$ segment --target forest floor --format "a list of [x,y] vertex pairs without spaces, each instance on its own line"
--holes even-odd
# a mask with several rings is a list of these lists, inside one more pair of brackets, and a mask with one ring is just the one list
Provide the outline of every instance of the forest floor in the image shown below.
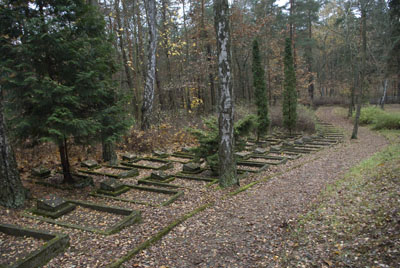
[[[24,185],[31,189],[33,198],[39,198],[51,193],[70,199],[87,201],[142,211],[142,223],[125,228],[116,234],[107,236],[63,227],[23,216],[24,210],[35,205],[34,200],[28,201],[25,208],[17,210],[0,209],[0,222],[66,234],[70,236],[71,246],[48,263],[45,267],[104,267],[120,260],[123,267],[357,267],[361,266],[378,267],[400,267],[399,244],[400,217],[399,158],[398,135],[392,135],[392,141],[365,127],[359,128],[359,140],[350,140],[352,125],[341,113],[341,108],[324,107],[317,110],[318,117],[342,130],[345,135],[344,142],[279,166],[274,166],[263,172],[248,176],[241,181],[241,186],[253,183],[251,187],[236,195],[229,194],[241,188],[221,190],[217,186],[205,187],[206,183],[191,181],[177,180],[172,183],[184,185],[184,196],[165,207],[155,207],[95,197],[86,195],[94,188],[67,191],[37,185],[25,178]],[[119,219],[115,216],[80,208],[63,220],[73,223],[80,223],[102,228],[113,225]],[[144,250],[136,250],[145,242],[161,233],[173,222],[179,222],[163,238]],[[207,208],[182,222],[181,217],[206,204]],[[22,254],[19,249],[9,256],[10,263]],[[104,177],[94,176],[96,188]],[[181,170],[182,165],[176,163],[171,173]],[[139,176],[144,177],[149,175],[151,171],[143,171]],[[138,182],[136,178],[125,181],[132,184]],[[166,197],[160,195],[156,201],[164,201]],[[140,196],[154,202],[154,197]],[[41,241],[32,241],[30,245],[38,245]],[[370,159],[360,166],[360,161]],[[384,151],[372,158],[375,153]]]

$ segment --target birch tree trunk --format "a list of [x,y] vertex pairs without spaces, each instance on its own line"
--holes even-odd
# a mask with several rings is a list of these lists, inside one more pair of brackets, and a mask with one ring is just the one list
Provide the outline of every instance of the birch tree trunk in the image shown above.
[[380,106],[382,110],[384,109],[385,99],[386,101],[387,90],[388,84],[388,80],[386,77],[385,80],[383,84],[383,95],[380,101]]
[[0,186],[0,205],[13,208],[22,206],[24,202],[25,198],[25,190],[21,182],[14,154],[10,145],[6,134],[5,119],[3,114],[2,99],[2,91],[0,87]]
[[234,137],[233,118],[234,112],[232,82],[231,63],[229,21],[229,11],[228,0],[214,0],[215,20],[215,26],[217,38],[218,62],[219,86],[219,170],[219,185],[222,187],[227,187],[238,183],[235,159],[234,158]]
[[155,78],[156,66],[156,50],[157,44],[156,21],[156,0],[148,0],[144,1],[149,32],[149,39],[148,60],[147,69],[146,82],[144,90],[142,110],[142,116],[141,129],[144,130],[148,129],[150,126],[150,120],[152,113],[154,97]]

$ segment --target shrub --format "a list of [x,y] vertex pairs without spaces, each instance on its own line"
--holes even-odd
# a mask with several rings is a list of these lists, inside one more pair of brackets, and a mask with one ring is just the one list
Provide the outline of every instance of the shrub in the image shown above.
[[[199,129],[193,128],[186,128],[190,133],[196,137],[199,143],[199,146],[193,149],[197,159],[204,158],[211,165],[214,163],[216,165],[218,158],[218,151],[219,143],[218,137],[219,133],[218,124],[218,119],[213,116],[203,120],[206,130]],[[245,143],[242,139],[244,136],[248,136],[257,126],[256,122],[257,118],[255,115],[251,114],[240,120],[234,124],[234,131],[235,147],[238,148],[243,147]]]
[[[296,132],[306,132],[311,133],[315,132],[315,117],[314,112],[310,109],[302,105],[297,105],[297,121],[294,130]],[[271,127],[276,128],[284,128],[283,124],[282,111],[281,113],[282,108],[278,106],[274,107],[271,107],[270,113],[271,115]]]
[[396,113],[390,114],[391,113],[382,112],[382,113],[376,116],[376,120],[375,124],[374,129],[400,129],[400,113]]
[[[377,117],[385,114],[385,111],[377,107],[373,106],[369,106],[361,109],[361,112],[359,122],[362,125],[368,124],[372,124],[376,123]],[[355,112],[353,115],[353,120],[355,117]]]

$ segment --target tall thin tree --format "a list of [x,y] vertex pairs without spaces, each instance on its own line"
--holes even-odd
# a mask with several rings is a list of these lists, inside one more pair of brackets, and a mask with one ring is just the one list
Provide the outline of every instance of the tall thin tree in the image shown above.
[[258,41],[256,38],[253,42],[253,63],[252,67],[253,75],[253,82],[255,98],[255,102],[257,107],[257,124],[258,122],[257,131],[257,140],[261,136],[266,134],[268,130],[269,125],[268,110],[268,102],[266,88],[266,84],[264,75],[264,71],[263,67],[261,63],[261,59]]
[[7,207],[19,207],[23,205],[25,198],[25,190],[21,182],[14,154],[9,142],[6,132],[5,120],[3,112],[3,102],[1,84],[0,86],[0,186],[1,184],[0,193],[0,205]]
[[229,18],[229,9],[228,0],[214,0],[215,22],[215,27],[217,40],[218,62],[219,86],[219,167],[220,171],[219,184],[222,187],[227,187],[238,183],[235,159],[234,158],[234,126],[233,122],[234,108],[234,103],[232,84],[231,62],[230,41]]
[[361,38],[362,42],[361,47],[361,66],[360,79],[360,83],[358,91],[356,98],[357,105],[356,109],[356,113],[354,123],[351,139],[357,139],[358,134],[359,120],[361,112],[362,98],[365,85],[366,62],[367,50],[366,29],[366,25],[368,0],[361,0],[359,4],[360,4],[361,18]]
[[291,42],[290,38],[286,38],[285,48],[284,63],[284,86],[282,110],[283,114],[283,122],[284,126],[288,129],[291,135],[296,124],[297,116],[297,100],[296,83],[296,79],[293,59]]
[[148,60],[146,81],[143,95],[142,116],[141,129],[144,130],[148,129],[150,126],[150,119],[152,114],[154,97],[155,86],[156,64],[157,35],[156,24],[156,0],[148,0],[144,1],[145,5],[147,22],[148,26],[149,34]]

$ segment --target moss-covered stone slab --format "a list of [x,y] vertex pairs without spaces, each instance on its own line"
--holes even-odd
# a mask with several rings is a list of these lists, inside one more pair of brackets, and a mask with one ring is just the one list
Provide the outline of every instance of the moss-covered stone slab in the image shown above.
[[251,152],[246,151],[243,151],[239,152],[235,152],[234,156],[235,155],[238,159],[244,160],[248,158],[251,154]]
[[71,174],[74,180],[74,183],[70,184],[64,183],[58,183],[56,184],[42,179],[40,180],[35,180],[34,183],[37,184],[45,186],[64,190],[68,190],[79,189],[94,185],[93,179],[92,177],[81,174],[74,173],[72,174]]
[[47,217],[53,218],[57,218],[72,211],[76,207],[75,205],[68,202],[62,198],[52,194],[51,194],[37,200],[37,204],[36,208],[33,208],[32,212],[35,214]]
[[55,234],[49,233],[44,231],[31,229],[8,224],[0,224],[0,231],[8,235],[24,237],[33,237],[37,239],[41,239],[47,241],[44,245],[39,248],[16,262],[10,265],[0,264],[0,267],[15,268],[40,267],[46,264],[50,260],[62,252],[69,246],[69,239],[68,235],[62,234]]
[[270,149],[260,147],[256,147],[258,148],[254,149],[253,153],[256,154],[266,154],[269,150]]
[[173,181],[176,178],[172,177],[170,179],[172,180],[168,180],[168,183],[167,182],[163,182],[151,180],[150,177],[148,177],[146,178],[141,179],[136,183],[140,184],[152,186],[155,186],[159,188],[174,188],[172,189],[186,188],[184,187],[179,185],[171,184],[169,182]]
[[182,168],[182,172],[185,173],[192,174],[196,174],[202,172],[202,169],[200,164],[198,163],[186,163],[188,164],[184,164]]
[[114,178],[110,178],[105,180],[101,182],[100,183],[100,189],[104,190],[105,191],[117,191],[123,188],[124,186],[124,185],[120,183],[116,180]]
[[296,153],[305,154],[309,154],[313,152],[315,152],[315,150],[312,150],[303,148],[289,147],[285,147],[284,149],[283,147],[283,152],[286,153],[292,152]]
[[259,173],[265,170],[269,167],[269,165],[265,163],[252,161],[237,161],[237,171],[240,172]]
[[153,155],[157,158],[161,158],[163,159],[168,157],[169,155],[169,154],[163,151],[157,150],[153,152]]
[[105,190],[100,188],[91,193],[95,194],[104,195],[110,196],[114,196],[115,197],[120,195],[130,190],[130,188],[125,186],[122,186],[121,188],[114,190]]
[[304,141],[302,139],[298,139],[294,141],[294,144],[297,145],[304,145]]
[[139,157],[135,154],[131,153],[125,153],[121,155],[122,160],[125,161],[132,161],[136,159],[137,158]]
[[[173,167],[173,163],[171,161],[163,159],[155,158],[139,158],[131,162],[122,162],[121,164],[125,166],[133,167],[141,169],[145,169],[164,170],[169,169]],[[141,163],[146,163],[144,164]]]
[[31,175],[37,178],[46,178],[50,176],[51,175],[51,171],[48,169],[42,166],[38,166],[38,167],[33,168],[31,172]]
[[[65,227],[70,228],[96,233],[104,235],[110,235],[118,232],[123,228],[138,222],[141,220],[141,215],[140,211],[132,210],[123,208],[107,206],[99,204],[91,203],[82,201],[70,200],[66,200],[70,203],[77,206],[80,206],[94,210],[120,215],[124,216],[123,219],[116,223],[112,226],[104,230],[98,228],[82,225],[68,223],[63,221],[46,217],[33,215],[35,209],[30,209],[25,211],[22,215],[26,217]],[[105,194],[100,196],[106,196]]]
[[193,147],[183,147],[180,152],[182,153],[186,153],[193,154],[192,150],[193,152]]
[[52,211],[52,212],[60,210],[68,204],[68,202],[62,198],[58,196],[53,194],[50,194],[46,196],[37,200],[37,208],[48,211]]
[[270,165],[278,165],[285,164],[288,160],[288,158],[286,157],[273,156],[265,155],[253,155],[246,160],[248,161],[256,161],[259,159],[272,160],[270,161],[263,161],[261,162]]
[[89,160],[88,160],[81,162],[81,167],[92,169],[98,168],[100,166],[98,162],[95,160],[91,159]]
[[271,146],[270,148],[270,152],[281,152],[282,151],[282,147],[280,146]]
[[175,173],[174,177],[184,179],[199,181],[203,181],[210,182],[214,181],[217,178],[209,176],[207,178],[206,176],[194,175],[180,172],[176,174]]
[[129,190],[127,191],[137,191],[150,192],[155,194],[160,193],[158,194],[163,194],[171,196],[170,198],[165,201],[161,202],[162,203],[144,202],[139,200],[123,198],[122,197],[106,195],[97,193],[98,192],[92,192],[91,195],[94,196],[108,198],[119,201],[133,203],[141,204],[155,207],[160,206],[166,206],[172,203],[178,199],[178,198],[184,194],[183,191],[176,190],[174,189],[170,189],[151,187],[135,185],[129,185],[125,184],[124,186],[128,188]]
[[[103,172],[98,170],[91,170],[79,169],[78,172],[94,175],[111,177],[112,178],[121,179],[134,177],[139,175],[139,172],[137,168],[123,166],[109,165],[105,165],[102,167],[117,170],[122,171],[118,173],[111,173],[112,171],[107,172]],[[101,168],[101,166],[100,165],[97,169]]]
[[155,180],[160,182],[164,182],[171,178],[173,176],[171,175],[166,174],[162,171],[154,171],[156,172],[152,172],[149,178],[149,180]]
[[195,159],[195,155],[191,152],[186,152],[180,151],[182,152],[175,152],[172,154],[170,155],[173,156],[181,158],[190,159],[192,160]]

